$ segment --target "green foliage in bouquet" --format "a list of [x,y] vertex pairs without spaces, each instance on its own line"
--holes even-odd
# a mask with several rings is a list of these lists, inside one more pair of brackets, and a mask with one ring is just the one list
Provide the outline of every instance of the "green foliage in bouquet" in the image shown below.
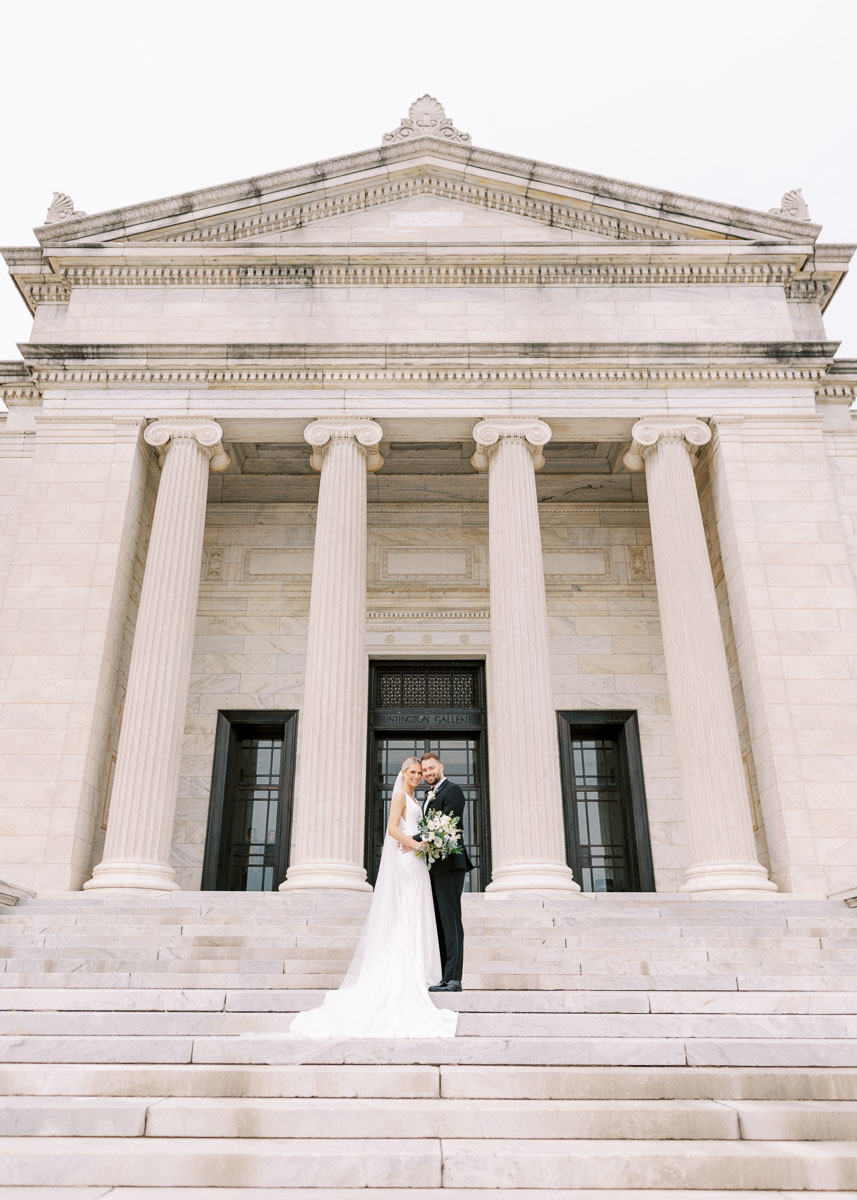
[[463,852],[461,841],[461,831],[458,827],[459,819],[435,810],[428,810],[418,823],[418,835],[423,844],[414,852],[430,866],[434,862]]

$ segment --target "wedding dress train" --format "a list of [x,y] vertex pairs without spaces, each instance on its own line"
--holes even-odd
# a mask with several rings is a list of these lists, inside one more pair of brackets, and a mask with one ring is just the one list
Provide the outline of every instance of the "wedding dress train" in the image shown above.
[[[288,1032],[311,1038],[342,1038],[363,1037],[384,1038],[453,1037],[456,1031],[458,1012],[435,1007],[426,989],[441,979],[441,967],[429,872],[424,861],[411,852],[404,852],[393,836],[385,836],[381,861],[367,919],[346,977],[338,990],[327,993],[321,1007],[296,1014]],[[406,805],[399,829],[414,837],[422,811],[418,802],[406,795]]]

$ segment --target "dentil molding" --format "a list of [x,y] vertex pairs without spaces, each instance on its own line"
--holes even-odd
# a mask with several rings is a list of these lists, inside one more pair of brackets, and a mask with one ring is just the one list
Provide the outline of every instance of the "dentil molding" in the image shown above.
[[544,464],[543,448],[551,438],[552,432],[548,424],[536,418],[526,418],[503,417],[484,419],[475,426],[472,435],[478,447],[471,458],[471,464],[478,471],[487,471],[491,453],[502,440],[513,440],[524,443],[532,454],[534,468],[538,471]]
[[230,464],[231,458],[222,445],[222,427],[213,420],[201,420],[174,418],[157,420],[148,425],[144,432],[144,440],[158,451],[159,461],[163,465],[168,445],[178,439],[193,439],[209,454],[210,470],[216,473],[224,472]]
[[306,427],[303,437],[313,448],[310,464],[315,471],[321,470],[325,450],[332,441],[354,439],[365,452],[367,471],[375,472],[383,465],[384,460],[378,449],[383,433],[382,427],[371,419],[337,418],[323,418],[315,421]]
[[692,454],[710,441],[712,436],[710,428],[704,423],[695,418],[665,416],[641,419],[633,426],[631,447],[623,457],[623,462],[628,471],[643,471],[647,454],[662,440],[667,439],[681,441]]

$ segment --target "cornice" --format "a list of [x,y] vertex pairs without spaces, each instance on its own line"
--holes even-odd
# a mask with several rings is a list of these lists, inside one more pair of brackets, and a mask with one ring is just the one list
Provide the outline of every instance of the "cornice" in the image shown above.
[[[502,262],[441,263],[430,262],[405,264],[333,263],[302,265],[186,266],[182,265],[63,267],[57,275],[15,275],[19,289],[32,313],[40,303],[69,303],[73,287],[331,287],[450,286],[537,287],[556,286],[759,285],[795,288],[795,266],[782,262],[588,263],[579,261],[538,263]],[[801,282],[800,298],[817,298],[833,290],[830,282]]]
[[65,244],[85,238],[114,239],[156,234],[178,223],[215,227],[231,223],[235,209],[261,216],[261,206],[305,193],[371,181],[370,192],[404,171],[444,172],[473,180],[493,181],[531,194],[542,189],[577,196],[588,208],[594,198],[604,210],[613,210],[617,219],[631,224],[637,221],[705,226],[721,236],[752,237],[761,232],[782,240],[815,240],[821,227],[808,222],[710,201],[470,146],[443,144],[429,137],[405,143],[392,144],[291,169],[105,212],[72,218],[61,225],[40,226],[36,232],[42,244]]
[[323,245],[234,247],[142,245],[115,247],[63,247],[33,254],[31,248],[6,247],[1,251],[18,288],[32,312],[41,302],[68,303],[73,287],[241,287],[550,286],[766,285],[784,287],[792,298],[820,299],[832,290],[832,280],[805,273],[807,263],[813,256],[813,247],[688,241],[678,246],[653,246],[649,243],[553,245],[514,243],[501,246],[467,245],[412,246],[359,244],[346,247]]
[[116,345],[25,344],[20,347],[33,381],[39,389],[50,386],[75,387],[310,388],[377,387],[535,387],[763,385],[814,386],[827,375],[837,343],[781,343],[521,344],[517,343],[381,345]]
[[816,388],[816,398],[818,402],[829,404],[852,405],[857,399],[857,359],[841,359],[833,362],[823,381]]

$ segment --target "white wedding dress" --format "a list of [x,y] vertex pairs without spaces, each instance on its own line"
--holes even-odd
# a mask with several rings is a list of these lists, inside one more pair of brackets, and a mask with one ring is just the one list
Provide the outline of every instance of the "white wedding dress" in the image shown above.
[[[415,853],[403,851],[395,838],[385,836],[380,866],[367,919],[346,977],[337,991],[328,992],[321,1006],[295,1015],[288,1033],[310,1038],[397,1038],[454,1037],[459,1013],[435,1007],[427,991],[428,985],[440,982],[441,970],[436,924],[428,867]],[[422,811],[418,802],[406,794],[406,805],[399,829],[414,837]]]

